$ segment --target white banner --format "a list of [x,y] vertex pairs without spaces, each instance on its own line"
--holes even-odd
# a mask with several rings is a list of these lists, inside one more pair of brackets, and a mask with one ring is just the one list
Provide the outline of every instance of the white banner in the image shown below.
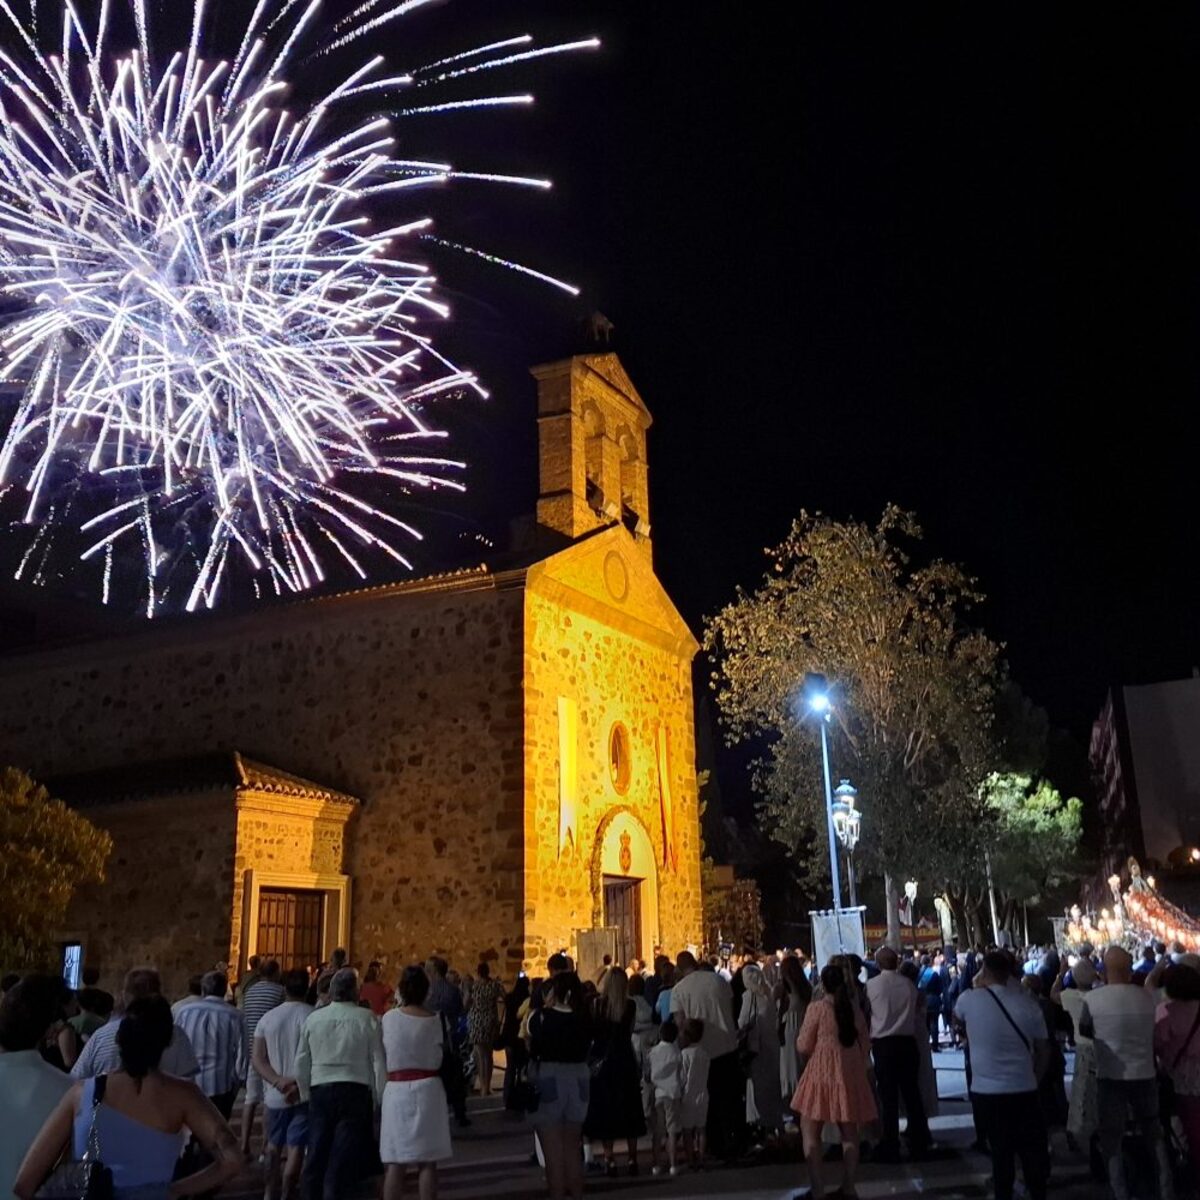
[[843,909],[839,911],[810,912],[813,941],[813,955],[818,972],[824,967],[833,956],[841,954],[856,954],[865,960],[866,954],[862,906],[854,909]]

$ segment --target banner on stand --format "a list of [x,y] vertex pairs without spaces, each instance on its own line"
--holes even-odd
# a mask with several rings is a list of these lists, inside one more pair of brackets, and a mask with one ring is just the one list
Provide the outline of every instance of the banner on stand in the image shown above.
[[835,956],[841,954],[856,954],[865,959],[866,955],[863,920],[863,907],[833,911],[810,912],[813,943],[813,956],[818,972]]

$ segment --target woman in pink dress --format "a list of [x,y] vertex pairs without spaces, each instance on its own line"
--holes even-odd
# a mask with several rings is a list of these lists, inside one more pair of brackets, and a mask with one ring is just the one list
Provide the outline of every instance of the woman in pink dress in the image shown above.
[[821,971],[822,999],[809,1004],[796,1046],[807,1062],[790,1107],[800,1115],[804,1150],[810,1173],[811,1191],[800,1194],[823,1200],[826,1194],[821,1172],[823,1148],[820,1135],[825,1122],[838,1125],[843,1154],[843,1180],[839,1196],[852,1200],[856,1195],[855,1186],[861,1126],[877,1119],[876,1101],[868,1079],[869,1040],[867,1023],[859,1007],[852,1000],[844,969],[830,964]]

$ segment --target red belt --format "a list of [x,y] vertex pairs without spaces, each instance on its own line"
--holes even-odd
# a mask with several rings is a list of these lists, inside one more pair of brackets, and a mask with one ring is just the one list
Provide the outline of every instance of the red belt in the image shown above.
[[387,1079],[391,1082],[410,1082],[428,1079],[437,1078],[439,1073],[435,1070],[415,1069],[402,1069],[388,1072]]

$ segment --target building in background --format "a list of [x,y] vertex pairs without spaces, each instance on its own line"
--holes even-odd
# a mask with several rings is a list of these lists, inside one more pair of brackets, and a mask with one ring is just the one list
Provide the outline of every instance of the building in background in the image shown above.
[[0,661],[0,762],[24,767],[114,835],[108,884],[79,893],[63,936],[112,984],[130,965],[154,963],[172,989],[219,961],[239,975],[252,953],[306,966],[347,943],[354,961],[381,960],[390,972],[436,951],[468,969],[487,958],[503,976],[543,970],[547,956],[606,928],[622,961],[702,942],[702,909],[692,661],[699,646],[653,573],[645,443],[651,417],[614,353],[578,355],[537,369],[540,485],[536,511],[512,544],[471,569],[268,606],[240,614],[175,620],[120,635],[29,646]]
[[1126,874],[1127,858],[1134,856],[1148,872],[1191,871],[1200,855],[1200,670],[1189,678],[1148,685],[1113,687],[1093,727],[1090,748],[1090,763],[1099,804],[1102,825],[1103,878]]

